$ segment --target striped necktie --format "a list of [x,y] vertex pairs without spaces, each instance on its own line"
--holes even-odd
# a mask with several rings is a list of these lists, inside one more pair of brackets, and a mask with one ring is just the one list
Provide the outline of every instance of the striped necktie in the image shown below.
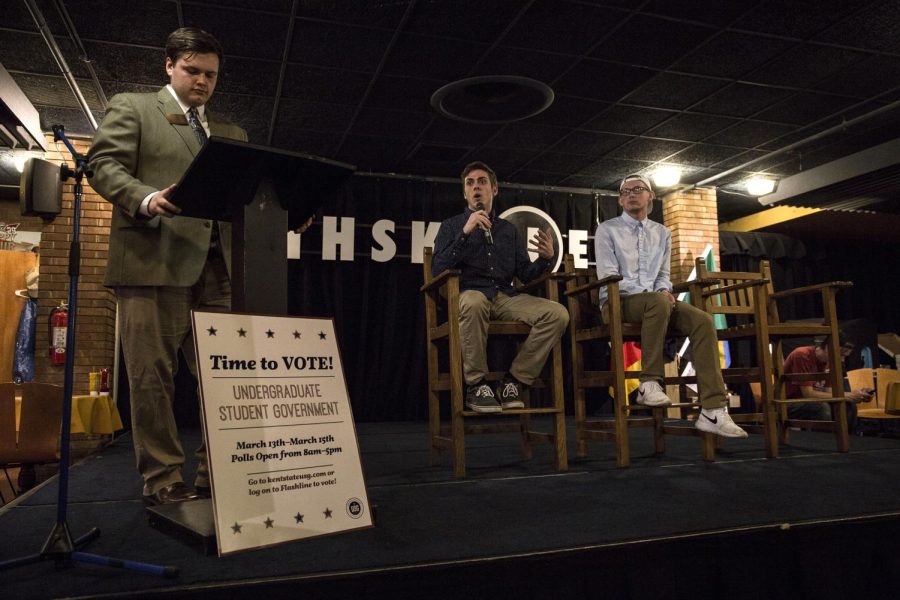
[[[195,134],[202,149],[208,139],[207,135],[200,121],[198,112],[196,107],[191,107],[187,113],[187,119]],[[211,248],[219,248],[219,238],[220,234],[218,224],[219,223],[213,220],[212,227],[210,245]]]
[[208,138],[206,133],[200,121],[198,112],[196,107],[191,107],[187,113],[187,119],[195,134],[201,147],[205,144]]

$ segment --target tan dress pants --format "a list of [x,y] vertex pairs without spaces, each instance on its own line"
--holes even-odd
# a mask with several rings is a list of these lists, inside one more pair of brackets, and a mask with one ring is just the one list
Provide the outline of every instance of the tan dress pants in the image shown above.
[[[120,335],[130,388],[132,431],[137,467],[144,480],[143,495],[151,495],[166,485],[183,480],[181,471],[185,456],[179,437],[173,410],[174,394],[174,379],[178,366],[178,351],[183,352],[190,371],[196,378],[197,371],[190,310],[195,309],[209,311],[229,311],[231,303],[231,288],[224,259],[218,251],[212,250],[199,280],[191,287],[120,286],[116,288],[120,325]],[[209,486],[208,469],[205,445],[202,440],[196,454],[200,461],[194,485]]]
[[[687,303],[677,302],[673,310],[666,295],[658,292],[646,292],[621,296],[623,322],[641,324],[641,369],[640,381],[656,381],[662,384],[664,375],[663,350],[667,328],[671,325],[676,332],[689,338],[691,343],[692,362],[697,375],[699,398],[702,407],[707,409],[720,408],[728,403],[721,371],[718,343],[714,322],[711,315]],[[602,312],[604,320],[608,323],[608,305],[604,305]]]
[[531,331],[509,368],[509,372],[522,383],[530,386],[539,375],[553,346],[566,330],[569,319],[567,310],[558,302],[525,294],[510,296],[499,292],[491,302],[481,291],[468,290],[460,293],[460,329],[464,378],[467,385],[478,383],[489,371],[487,363],[487,327],[491,319],[523,321],[531,326]]

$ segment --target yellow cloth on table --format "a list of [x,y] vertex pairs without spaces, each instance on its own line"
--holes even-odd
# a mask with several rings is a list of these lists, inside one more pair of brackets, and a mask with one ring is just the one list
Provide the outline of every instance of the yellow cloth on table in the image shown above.
[[[71,433],[99,434],[110,434],[123,428],[121,418],[116,404],[111,396],[101,396],[79,395],[72,398],[71,425],[70,429]],[[21,399],[16,398],[16,422],[19,423]]]
[[110,434],[123,428],[122,421],[115,402],[111,396],[100,396],[81,395],[73,396],[71,433],[102,434]]

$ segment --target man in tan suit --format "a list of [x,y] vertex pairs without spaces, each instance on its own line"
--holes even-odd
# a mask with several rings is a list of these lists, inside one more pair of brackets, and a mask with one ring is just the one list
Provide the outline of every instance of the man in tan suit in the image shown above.
[[214,115],[205,106],[215,89],[222,60],[222,47],[213,36],[197,28],[181,28],[170,34],[166,44],[165,68],[170,84],[154,93],[117,95],[112,98],[89,153],[92,188],[114,206],[105,284],[116,291],[122,344],[131,393],[132,428],[138,470],[144,479],[143,496],[149,504],[163,504],[195,499],[209,492],[209,479],[204,445],[197,452],[200,462],[193,489],[183,481],[181,469],[185,459],[173,413],[174,379],[180,349],[193,375],[197,376],[190,317],[190,309],[228,311],[231,303],[230,277],[230,224],[178,216],[182,210],[168,199],[208,135],[247,141],[246,131]]

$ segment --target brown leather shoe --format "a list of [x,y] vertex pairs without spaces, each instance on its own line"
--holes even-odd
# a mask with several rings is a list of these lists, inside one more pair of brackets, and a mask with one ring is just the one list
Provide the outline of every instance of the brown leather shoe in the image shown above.
[[201,498],[211,498],[211,488],[208,486],[195,485],[195,491],[197,495]]
[[144,496],[145,503],[149,505],[161,505],[196,500],[201,497],[192,489],[186,484],[182,482],[175,482],[157,490],[154,494],[148,496]]

